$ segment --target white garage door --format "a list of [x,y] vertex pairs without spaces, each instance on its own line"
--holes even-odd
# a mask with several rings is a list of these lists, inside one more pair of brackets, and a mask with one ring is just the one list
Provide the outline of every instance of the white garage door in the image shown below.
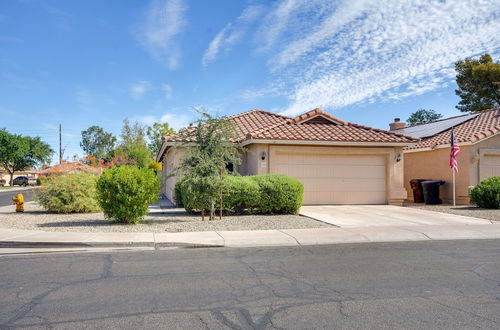
[[304,185],[305,190],[304,199],[304,204],[387,204],[386,189],[386,168],[384,156],[362,156],[327,154],[281,152],[277,151],[272,160],[271,173],[284,174],[299,179]]
[[485,154],[480,164],[480,181],[495,176],[500,176],[500,154]]

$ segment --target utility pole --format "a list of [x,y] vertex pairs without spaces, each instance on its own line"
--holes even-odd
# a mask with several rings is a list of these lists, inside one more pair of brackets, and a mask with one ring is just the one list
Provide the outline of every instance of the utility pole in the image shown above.
[[63,125],[59,124],[59,163],[62,164],[62,126]]

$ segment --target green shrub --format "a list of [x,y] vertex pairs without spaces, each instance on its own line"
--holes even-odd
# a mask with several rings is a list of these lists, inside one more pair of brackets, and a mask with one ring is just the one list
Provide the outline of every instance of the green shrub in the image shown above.
[[96,188],[97,176],[89,173],[77,173],[43,179],[43,185],[35,192],[34,197],[37,202],[45,209],[50,212],[61,213],[78,213],[99,212],[99,206],[96,197]]
[[479,207],[485,208],[496,209],[500,209],[500,176],[496,176],[484,180],[470,190],[470,197],[472,202]]
[[120,223],[140,223],[143,218],[147,213],[149,204],[158,200],[158,195],[160,188],[160,181],[153,171],[145,168],[141,169],[135,167],[125,166],[120,166],[105,170],[97,182],[97,198],[100,206],[106,217]]
[[258,185],[260,189],[260,193],[259,204],[256,211],[257,213],[266,214],[297,214],[303,202],[303,196],[304,188],[301,182],[297,179],[283,175],[271,175],[261,175],[251,176],[250,179],[255,181]]
[[183,199],[182,194],[182,186],[183,180],[178,180],[180,181],[177,181],[174,187],[174,200],[175,204],[179,207],[184,207]]
[[[179,184],[178,195],[181,202],[186,211],[191,213],[195,210],[200,211],[201,209],[210,210],[210,203],[208,191],[214,187],[216,178],[214,177],[201,177],[193,176],[189,177],[185,176],[181,181],[183,181]],[[216,207],[218,203],[218,199],[214,201]]]
[[250,178],[252,177],[228,176],[224,178],[223,201],[223,210],[228,213],[241,214],[245,212],[250,213],[254,213],[259,205],[260,197],[260,191],[259,184]]
[[[303,201],[303,185],[297,179],[281,175],[259,175],[255,176],[228,176],[224,178],[223,199],[223,211],[230,214],[240,214],[244,213],[259,214],[296,214],[301,206]],[[199,209],[200,204],[208,208],[208,201],[201,201],[197,193],[191,190],[193,185],[189,184],[187,179],[185,178],[177,182],[174,190],[177,206],[180,202],[187,212],[192,212]],[[216,206],[218,209],[218,200]]]

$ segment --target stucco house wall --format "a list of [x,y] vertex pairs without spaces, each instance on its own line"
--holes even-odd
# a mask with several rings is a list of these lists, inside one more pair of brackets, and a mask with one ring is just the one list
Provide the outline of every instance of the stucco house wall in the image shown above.
[[475,185],[487,178],[493,176],[500,176],[500,133],[473,145],[470,148],[471,165],[469,169],[470,185]]
[[[446,183],[440,187],[440,197],[445,202],[449,203],[453,201],[452,178],[452,172],[449,166],[449,148],[442,148],[436,150],[413,152],[408,152],[404,154],[405,161],[404,170],[404,185],[408,193],[408,199],[413,200],[413,193],[409,183],[411,179],[419,179],[442,180]],[[456,175],[456,200],[457,204],[468,204],[469,200],[468,196],[469,176],[470,159],[468,146],[464,146],[460,148],[460,153],[457,159],[459,164],[459,171]]]
[[185,148],[169,148],[166,153],[162,161],[162,180],[161,193],[165,195],[170,201],[174,202],[174,188],[178,178],[176,174],[176,170],[180,164],[182,158],[186,151]]
[[[425,179],[442,180],[447,182],[440,189],[440,195],[444,202],[451,203],[453,199],[452,180],[452,172],[449,166],[449,148],[441,148],[436,150],[416,151],[409,151],[405,152],[404,184],[407,191],[409,200],[413,200],[413,194],[409,182],[412,179]],[[456,200],[457,204],[469,204],[470,200],[468,194],[469,186],[473,186],[489,176],[481,172],[481,166],[484,159],[485,155],[498,155],[498,166],[500,169],[500,136],[498,134],[475,144],[460,146],[460,153],[457,159],[459,167],[459,171],[456,175]]]
[[[407,191],[404,186],[403,182],[404,178],[404,163],[402,147],[350,147],[316,146],[311,146],[268,144],[253,144],[245,147],[245,151],[242,155],[242,162],[239,168],[239,173],[243,175],[270,174],[274,174],[279,173],[274,163],[277,153],[295,152],[306,153],[314,163],[315,157],[321,157],[322,154],[356,156],[368,156],[372,155],[385,157],[386,203],[400,206],[407,197]],[[163,176],[162,193],[166,195],[170,200],[174,201],[174,187],[177,180],[174,169],[176,168],[185,152],[183,148],[169,149],[163,159]]]

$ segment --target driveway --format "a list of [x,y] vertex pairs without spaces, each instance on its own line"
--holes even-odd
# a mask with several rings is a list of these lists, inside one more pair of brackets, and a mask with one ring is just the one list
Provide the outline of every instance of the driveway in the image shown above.
[[300,211],[301,215],[305,216],[340,227],[345,228],[383,226],[441,225],[454,224],[468,225],[493,224],[491,220],[463,216],[430,211],[412,208],[387,205],[322,205],[320,206],[303,206]]

